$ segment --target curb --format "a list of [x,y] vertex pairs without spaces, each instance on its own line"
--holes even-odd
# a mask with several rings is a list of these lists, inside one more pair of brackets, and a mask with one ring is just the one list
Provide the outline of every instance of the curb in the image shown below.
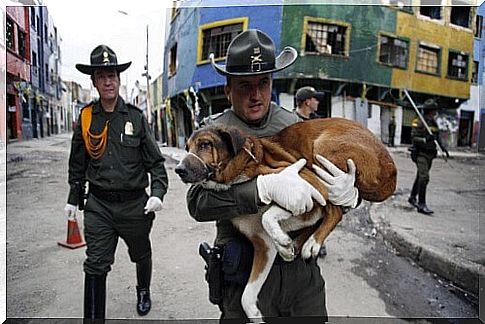
[[370,204],[369,213],[371,222],[382,236],[384,240],[391,244],[401,255],[410,258],[423,268],[451,281],[461,288],[477,296],[481,293],[483,293],[484,287],[479,287],[479,278],[485,278],[485,266],[456,256],[452,257],[441,252],[430,246],[420,244],[415,238],[410,235],[392,229],[389,225],[384,222],[379,220],[378,213],[379,206],[375,204]]

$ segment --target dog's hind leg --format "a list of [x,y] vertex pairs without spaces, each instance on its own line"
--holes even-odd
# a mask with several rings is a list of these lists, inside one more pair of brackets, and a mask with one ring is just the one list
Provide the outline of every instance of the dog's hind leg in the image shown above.
[[295,256],[293,241],[283,229],[282,230],[281,223],[283,221],[289,219],[294,216],[291,213],[277,205],[272,205],[262,216],[262,223],[263,227],[268,234],[273,240],[278,252],[285,261],[292,261]]
[[263,320],[263,316],[260,310],[258,309],[257,304],[258,295],[271,269],[277,252],[269,236],[264,233],[263,235],[253,236],[250,239],[254,247],[254,255],[251,273],[247,284],[242,295],[241,304],[247,316],[251,321],[253,323],[261,323]]
[[341,207],[328,204],[323,208],[325,213],[323,221],[317,229],[308,239],[304,244],[301,253],[303,259],[307,259],[311,257],[317,257],[321,247],[325,240],[335,227],[342,219],[343,212]]

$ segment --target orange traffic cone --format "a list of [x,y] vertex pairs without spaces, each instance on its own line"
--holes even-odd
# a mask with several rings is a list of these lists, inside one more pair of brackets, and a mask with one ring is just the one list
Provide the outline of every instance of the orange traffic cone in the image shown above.
[[76,218],[70,218],[68,219],[67,230],[67,240],[64,242],[58,242],[58,245],[72,249],[74,249],[85,246],[86,244],[83,240],[81,236]]

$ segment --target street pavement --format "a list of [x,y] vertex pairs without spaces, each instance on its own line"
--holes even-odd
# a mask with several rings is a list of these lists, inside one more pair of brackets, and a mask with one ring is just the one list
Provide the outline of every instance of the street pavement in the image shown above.
[[[485,183],[480,182],[480,172],[483,165],[484,155],[470,150],[460,150],[450,151],[450,159],[446,163],[441,157],[434,160],[430,175],[431,180],[428,186],[428,206],[436,212],[429,216],[418,213],[407,201],[416,171],[415,165],[410,158],[405,145],[397,147],[390,147],[389,150],[398,168],[398,181],[396,193],[383,203],[372,203],[370,210],[370,219],[379,234],[396,249],[397,253],[410,258],[420,266],[454,283],[457,288],[478,298],[479,290],[479,278],[485,278],[485,260],[483,240],[479,241],[479,209],[484,210],[482,205],[485,200]],[[186,154],[184,150],[172,147],[161,147],[162,153],[178,161]],[[480,286],[483,291],[484,283]]]

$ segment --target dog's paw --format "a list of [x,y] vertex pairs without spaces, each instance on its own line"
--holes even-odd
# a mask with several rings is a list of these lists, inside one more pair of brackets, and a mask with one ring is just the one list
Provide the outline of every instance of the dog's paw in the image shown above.
[[284,261],[290,262],[294,260],[295,258],[295,250],[294,246],[291,241],[291,244],[284,246],[278,245],[280,244],[275,244],[278,252]]
[[314,236],[312,234],[304,244],[302,248],[301,255],[303,259],[308,259],[311,257],[317,257],[321,247],[321,244],[315,240]]

